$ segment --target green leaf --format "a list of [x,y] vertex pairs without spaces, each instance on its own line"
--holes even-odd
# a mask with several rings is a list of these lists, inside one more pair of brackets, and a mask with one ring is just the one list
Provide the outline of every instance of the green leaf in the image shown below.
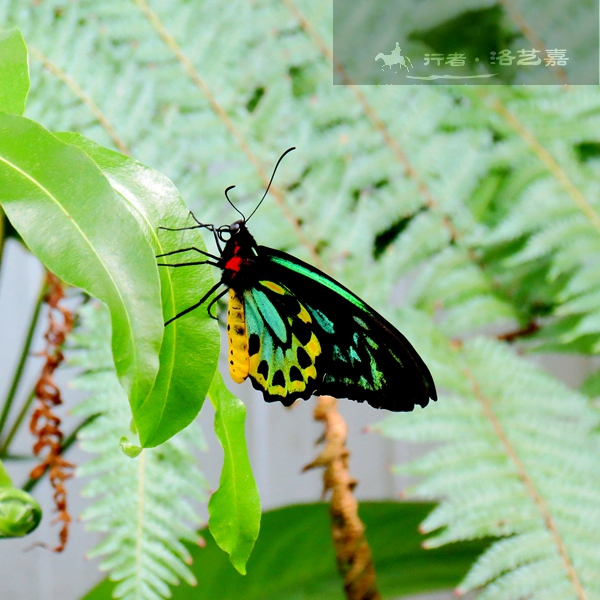
[[209,528],[217,543],[229,556],[232,564],[242,574],[246,574],[246,564],[260,530],[261,511],[259,493],[252,472],[248,456],[244,428],[246,412],[245,405],[227,389],[218,370],[208,394],[215,409],[215,431],[224,451],[224,460],[219,487],[212,495],[208,504],[209,516]]
[[[218,358],[220,341],[217,324],[203,306],[166,326],[160,353],[160,367],[153,390],[143,404],[133,413],[143,448],[157,446],[188,425],[200,411],[215,372]],[[58,133],[59,139],[76,146],[88,154],[108,179],[113,187],[129,205],[158,255],[171,249],[194,246],[201,250],[206,250],[203,240],[197,230],[182,232],[158,231],[159,226],[174,228],[185,225],[189,212],[173,183],[165,176],[128,157],[107,149],[76,133]],[[214,283],[211,266],[196,266],[188,268],[159,268],[164,321],[198,301]],[[188,260],[198,261],[197,254],[192,252]]]
[[13,484],[11,479],[8,473],[4,467],[2,463],[2,461],[0,461],[0,488],[5,487],[13,487]]
[[30,84],[27,48],[20,31],[14,28],[0,31],[0,111],[22,115],[24,111]]
[[0,539],[5,538],[22,537],[33,531],[40,523],[42,516],[42,511],[36,500],[30,495],[22,490],[14,488],[11,480],[1,461],[0,462]]
[[[199,583],[197,589],[184,586],[173,589],[173,600],[239,600],[344,600],[343,585],[336,568],[335,554],[331,539],[331,529],[328,505],[323,503],[289,506],[266,512],[263,516],[260,535],[248,564],[248,575],[242,577],[232,567],[207,530],[202,532],[207,542],[205,549],[189,546],[194,562],[192,569]],[[418,526],[435,505],[429,504],[394,502],[363,502],[359,506],[360,515],[366,526],[366,534],[372,551],[379,590],[384,598],[398,598],[408,595],[453,589],[462,579],[477,556],[487,548],[490,542],[483,540],[457,543],[425,551],[421,545],[426,538],[418,532]],[[81,600],[108,600],[115,584],[106,580]]]
[[128,395],[135,416],[154,385],[159,365],[158,355],[164,332],[158,270],[154,253],[138,221],[98,168],[84,152],[59,140],[38,124],[16,115],[0,114],[0,201],[10,221],[34,255],[49,269],[66,282],[81,288],[107,305],[111,314],[113,356],[120,381]]

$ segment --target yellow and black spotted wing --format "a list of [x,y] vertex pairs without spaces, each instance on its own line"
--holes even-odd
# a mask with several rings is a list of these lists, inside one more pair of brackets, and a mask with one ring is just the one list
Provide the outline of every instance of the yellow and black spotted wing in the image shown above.
[[326,394],[367,402],[375,407],[396,411],[411,411],[416,404],[426,406],[430,398],[437,399],[433,379],[422,359],[402,334],[349,290],[317,269],[289,255],[269,248],[257,246],[253,268],[256,276],[248,287],[230,291],[228,323],[230,367],[231,377],[239,383],[249,376],[254,387],[262,392],[266,401],[279,401],[288,406],[300,397],[306,399],[315,394]]
[[225,192],[227,199],[243,218],[229,225],[203,224],[192,215],[196,224],[174,230],[205,229],[212,231],[219,256],[195,247],[184,248],[158,255],[164,257],[195,251],[203,259],[184,263],[158,263],[162,266],[175,267],[209,264],[222,270],[221,279],[197,302],[165,321],[167,325],[193,311],[214,296],[208,305],[209,315],[213,306],[229,289],[228,329],[230,374],[233,380],[240,383],[249,377],[256,389],[261,390],[266,401],[279,401],[288,406],[300,397],[306,399],[315,393],[367,402],[372,406],[393,411],[411,411],[415,405],[426,406],[430,399],[437,400],[435,385],[427,366],[409,342],[396,328],[349,290],[321,271],[290,255],[257,244],[246,225],[265,198],[278,166],[285,155],[295,148],[290,148],[280,157],[263,197],[247,219],[233,204]]
[[[415,405],[426,406],[430,399],[437,400],[435,385],[429,370],[415,349],[398,330],[348,289],[314,267],[285,253],[257,245],[247,228],[245,219],[226,226],[198,225],[212,230],[220,253],[218,257],[197,248],[186,248],[160,255],[165,256],[194,251],[206,256],[208,260],[163,265],[173,267],[208,263],[222,270],[221,280],[196,303],[168,320],[167,325],[200,306],[214,294],[207,310],[229,290],[228,332],[230,373],[234,381],[240,383],[248,377],[268,402],[279,401],[288,406],[300,397],[306,399],[315,394],[326,394],[368,403],[373,407],[396,411],[411,411]],[[217,292],[222,285],[226,291]]]
[[322,350],[313,316],[295,298],[287,289],[273,282],[265,280],[240,293],[230,290],[228,317],[229,360],[230,374],[233,380],[239,383],[249,376],[255,388],[262,391],[267,401],[280,401],[288,405],[298,398],[310,398],[317,386],[317,365],[321,360]]

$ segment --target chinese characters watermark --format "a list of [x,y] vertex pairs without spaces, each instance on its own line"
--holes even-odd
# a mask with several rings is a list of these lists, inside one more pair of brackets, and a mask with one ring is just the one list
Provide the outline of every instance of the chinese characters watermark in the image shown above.
[[[546,49],[546,55],[544,58],[545,66],[566,66],[569,59],[566,55],[567,49],[556,49]],[[529,50],[521,49],[517,53],[520,57],[517,61],[517,66],[536,66],[542,64],[542,58],[537,54],[542,54],[540,50],[533,49]],[[518,56],[513,55],[510,50],[505,49],[498,52],[490,51],[490,65],[511,66]]]

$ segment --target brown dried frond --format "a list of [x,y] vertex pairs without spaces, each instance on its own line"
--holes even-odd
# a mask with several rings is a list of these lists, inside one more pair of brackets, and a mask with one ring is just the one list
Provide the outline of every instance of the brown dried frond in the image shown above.
[[36,438],[33,448],[34,454],[41,458],[41,462],[29,473],[32,479],[40,478],[48,469],[50,482],[54,490],[54,500],[58,516],[52,523],[62,523],[59,535],[59,545],[53,548],[53,552],[63,552],[68,538],[68,530],[71,519],[67,509],[67,493],[63,482],[72,477],[75,465],[62,458],[62,444],[63,434],[60,428],[61,420],[52,410],[62,403],[60,391],[54,380],[53,373],[63,360],[62,346],[73,325],[72,313],[59,303],[64,297],[63,285],[56,276],[48,271],[46,283],[48,290],[44,300],[48,306],[48,327],[45,334],[46,346],[40,354],[46,359],[39,379],[35,387],[35,392],[38,402],[30,420],[30,431]]
[[535,334],[541,327],[535,320],[531,320],[526,326],[517,330],[511,331],[497,336],[497,340],[505,341],[510,343],[521,337],[526,337]]
[[348,600],[380,600],[381,596],[376,587],[375,573],[370,550],[365,535],[365,527],[358,515],[358,503],[352,492],[357,482],[349,473],[348,465],[350,453],[345,445],[347,434],[347,425],[337,409],[337,400],[330,396],[320,396],[314,411],[314,419],[323,422],[325,429],[323,439],[325,445],[318,457],[312,462],[304,467],[304,471],[317,467],[324,467],[323,482],[323,497],[331,491],[331,501],[330,510],[333,540],[336,553],[338,569],[344,580],[344,588]]

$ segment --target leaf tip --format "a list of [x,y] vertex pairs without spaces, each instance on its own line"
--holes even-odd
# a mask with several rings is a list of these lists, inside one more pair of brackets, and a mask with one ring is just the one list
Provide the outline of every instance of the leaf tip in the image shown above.
[[235,561],[230,558],[231,562],[231,563],[238,572],[241,575],[245,576],[247,573],[246,568],[246,564],[245,562]]
[[125,436],[120,439],[120,447],[124,454],[131,458],[135,458],[142,452],[142,448],[131,443]]

